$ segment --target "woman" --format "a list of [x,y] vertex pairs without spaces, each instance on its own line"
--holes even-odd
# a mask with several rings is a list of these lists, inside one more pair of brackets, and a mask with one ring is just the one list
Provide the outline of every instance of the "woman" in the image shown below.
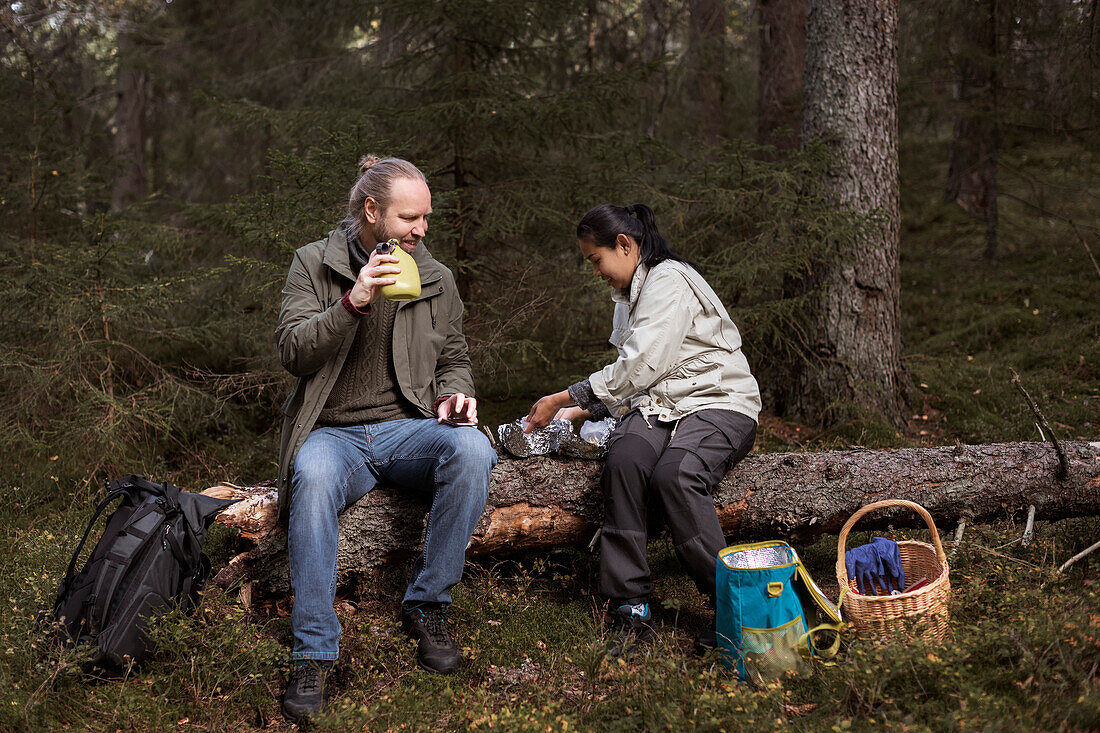
[[[716,588],[716,556],[726,543],[710,494],[727,471],[751,451],[760,407],[759,389],[740,347],[740,335],[720,300],[691,262],[673,252],[658,230],[653,212],[641,203],[625,207],[605,204],[588,211],[577,226],[578,245],[596,275],[612,286],[615,309],[611,342],[620,352],[616,361],[563,391],[541,398],[530,410],[528,431],[546,425],[556,416],[565,419],[598,418],[626,413],[611,436],[601,481],[604,495],[604,521],[600,543],[600,591],[611,600],[613,638],[608,652],[616,657],[656,638],[648,599],[653,589],[646,557],[648,510],[665,511],[677,554],[700,591],[714,603]],[[713,617],[694,642],[700,651],[717,645]]]

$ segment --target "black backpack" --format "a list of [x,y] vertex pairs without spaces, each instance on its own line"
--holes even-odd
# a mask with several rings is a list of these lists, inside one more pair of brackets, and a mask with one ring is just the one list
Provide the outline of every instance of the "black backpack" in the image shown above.
[[[215,514],[234,502],[186,492],[169,483],[157,484],[139,475],[130,475],[107,484],[107,496],[100,502],[69,564],[58,591],[52,617],[61,622],[62,641],[95,644],[97,651],[85,669],[118,670],[145,660],[153,650],[145,632],[149,618],[178,606],[187,614],[194,610],[211,570],[209,558],[202,552],[203,541]],[[105,530],[81,572],[73,571],[93,525],[111,502],[121,498],[121,503],[107,519]]]

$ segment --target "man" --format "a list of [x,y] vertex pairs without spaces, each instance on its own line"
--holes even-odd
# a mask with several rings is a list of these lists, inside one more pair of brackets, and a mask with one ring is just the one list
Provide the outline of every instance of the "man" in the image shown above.
[[[431,195],[423,174],[407,160],[367,157],[360,166],[360,177],[350,193],[347,219],[326,238],[297,250],[284,287],[276,337],[283,366],[299,379],[286,405],[280,460],[279,505],[288,518],[288,543],[294,604],[291,618],[295,666],[283,698],[283,714],[296,722],[321,709],[327,696],[327,677],[338,654],[340,626],[333,609],[339,514],[380,483],[434,492],[422,551],[413,564],[412,578],[401,605],[402,628],[417,642],[418,664],[431,672],[454,673],[462,659],[444,624],[450,588],[461,579],[466,546],[485,504],[495,452],[476,426],[477,411],[467,346],[462,330],[463,307],[451,271],[434,260],[422,243],[431,209]],[[398,258],[375,251],[375,243],[392,239],[411,255],[418,266],[422,293],[414,300],[397,303],[382,298],[381,288],[396,281]]]

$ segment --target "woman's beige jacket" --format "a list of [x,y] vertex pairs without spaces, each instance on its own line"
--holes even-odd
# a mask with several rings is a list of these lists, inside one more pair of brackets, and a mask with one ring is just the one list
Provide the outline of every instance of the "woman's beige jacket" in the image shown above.
[[759,389],[741,349],[741,337],[720,299],[697,271],[685,263],[666,260],[651,268],[640,262],[628,290],[617,291],[612,299],[616,302],[611,342],[620,352],[617,360],[588,378],[595,396],[615,414],[637,407],[646,417],[656,415],[661,421],[674,421],[702,409],[725,409],[737,411],[757,421],[761,405]]

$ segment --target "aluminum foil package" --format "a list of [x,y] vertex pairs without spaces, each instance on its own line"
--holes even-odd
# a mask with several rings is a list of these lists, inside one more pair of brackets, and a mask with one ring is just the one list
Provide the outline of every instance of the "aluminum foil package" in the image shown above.
[[590,460],[595,460],[602,459],[606,453],[606,448],[583,439],[575,434],[571,433],[563,436],[558,451],[561,455]]
[[564,434],[572,435],[573,429],[571,422],[557,419],[552,420],[547,426],[525,434],[524,429],[528,423],[525,417],[498,427],[498,440],[510,454],[518,458],[524,458],[534,455],[546,455],[557,451],[561,445]]
[[594,420],[585,421],[580,428],[580,438],[601,447],[606,448],[607,442],[611,434],[617,426],[618,422],[614,417],[608,417],[601,420],[593,421]]
[[721,557],[723,562],[730,568],[751,569],[774,567],[787,565],[795,560],[788,547],[777,546],[732,552]]
[[498,427],[498,440],[512,456],[520,458],[557,452],[563,455],[590,460],[602,459],[606,452],[607,439],[617,422],[611,418],[593,423],[588,421],[582,428],[580,437],[576,434],[571,422],[558,419],[553,420],[545,427],[526,434],[522,431],[527,423],[526,418],[522,418]]

